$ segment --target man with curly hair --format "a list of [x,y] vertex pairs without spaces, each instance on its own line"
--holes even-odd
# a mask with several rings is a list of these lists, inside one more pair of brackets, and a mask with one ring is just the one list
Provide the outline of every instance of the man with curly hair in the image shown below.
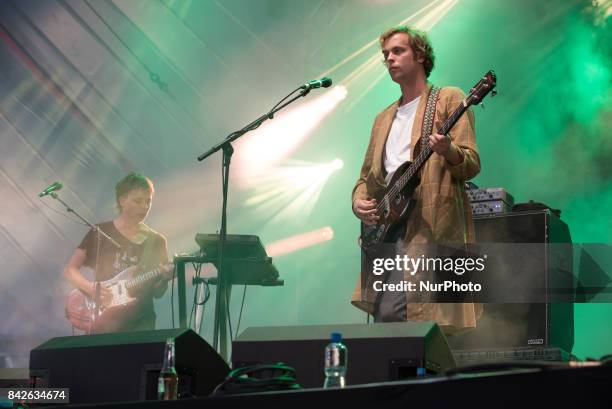
[[[390,29],[381,35],[380,44],[384,63],[392,80],[400,86],[401,97],[377,115],[372,130],[369,144],[360,174],[352,194],[352,208],[355,215],[366,225],[376,224],[380,218],[377,205],[394,173],[401,164],[417,157],[421,149],[421,136],[428,96],[433,86],[427,80],[434,66],[435,59],[433,50],[425,34],[417,30],[403,26]],[[443,87],[440,91],[434,114],[433,132],[426,141],[434,153],[420,170],[420,184],[414,192],[415,205],[406,222],[391,239],[405,250],[433,244],[474,243],[474,229],[469,202],[464,187],[466,181],[477,175],[480,169],[480,161],[475,139],[474,116],[470,109],[460,118],[447,135],[440,135],[435,132],[466,96],[457,87]],[[471,303],[414,302],[408,292],[374,291],[363,284],[364,280],[360,279],[352,301],[355,306],[373,315],[376,322],[435,320],[447,334],[474,327],[482,310],[480,305]],[[390,271],[386,278],[386,283],[400,283],[407,275],[406,271]]]

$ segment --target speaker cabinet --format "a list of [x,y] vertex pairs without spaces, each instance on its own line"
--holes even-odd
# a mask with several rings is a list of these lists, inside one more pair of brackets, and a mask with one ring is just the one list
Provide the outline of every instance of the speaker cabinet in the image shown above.
[[28,369],[14,368],[0,368],[0,388],[29,388],[29,373]]
[[[484,313],[477,323],[477,328],[467,333],[450,337],[449,342],[453,350],[482,349],[504,349],[526,347],[556,347],[571,353],[574,341],[573,306],[570,296],[564,295],[565,302],[557,302],[555,294],[546,292],[542,303],[484,304]],[[527,259],[517,260],[509,253],[506,260],[497,260],[500,268],[530,265],[515,274],[532,274],[527,279],[536,287],[551,287],[571,289],[573,286],[571,245],[564,246],[559,243],[571,243],[571,236],[566,224],[549,211],[534,211],[492,215],[476,216],[474,219],[477,243],[531,243],[532,255]],[[486,280],[495,280],[495,271],[483,280],[483,288],[487,285]]]
[[324,350],[330,339],[330,332],[339,332],[343,334],[343,342],[348,348],[348,362],[347,381],[349,385],[395,380],[417,376],[417,368],[424,368],[431,373],[437,373],[455,367],[455,362],[445,337],[435,322],[409,322],[404,323],[349,324],[339,325],[268,327],[251,327],[242,332],[233,343],[232,360],[234,368],[258,364],[270,364],[282,362],[294,368],[297,373],[297,379],[302,387],[322,387],[324,380]]
[[157,399],[157,378],[162,366],[166,339],[171,338],[175,339],[175,366],[179,375],[179,396],[206,396],[223,380],[229,371],[227,364],[200,336],[191,330],[179,329],[103,334],[53,338],[33,349],[30,354],[30,376],[36,387],[61,387],[70,389],[70,403],[88,403],[151,400]]

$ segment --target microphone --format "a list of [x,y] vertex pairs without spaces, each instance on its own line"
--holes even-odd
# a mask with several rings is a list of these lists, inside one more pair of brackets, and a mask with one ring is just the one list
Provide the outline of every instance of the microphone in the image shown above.
[[327,88],[331,86],[332,82],[331,78],[327,77],[324,77],[319,80],[312,80],[305,84],[300,87],[300,89],[307,90],[323,87],[323,88]]
[[57,181],[59,182],[55,182],[48,186],[39,193],[38,196],[41,197],[48,195],[54,192],[60,190],[63,186],[62,182]]

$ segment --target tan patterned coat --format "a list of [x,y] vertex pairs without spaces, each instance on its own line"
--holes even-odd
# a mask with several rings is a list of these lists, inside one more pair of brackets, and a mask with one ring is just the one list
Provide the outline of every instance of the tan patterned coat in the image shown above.
[[[474,243],[474,229],[469,201],[464,188],[465,182],[478,174],[480,170],[480,161],[475,139],[473,110],[469,109],[448,132],[452,140],[451,149],[457,149],[463,160],[459,165],[451,165],[440,155],[434,152],[421,170],[421,183],[415,192],[416,206],[408,218],[405,239],[406,247],[430,243]],[[373,127],[369,144],[359,178],[353,190],[352,199],[364,199],[370,197],[378,199],[384,194],[385,182],[385,173],[383,159],[385,144],[399,104],[399,99],[377,115]],[[407,303],[407,319],[411,321],[434,320],[449,334],[462,329],[473,328],[482,312],[482,305],[467,303]],[[457,87],[445,87],[440,92],[434,120],[434,131],[439,128],[446,119],[459,105],[466,95]],[[412,160],[420,153],[419,141],[430,84],[421,96],[417,110],[411,136],[411,144]],[[372,314],[376,292],[362,288],[361,276],[351,301],[355,306]]]

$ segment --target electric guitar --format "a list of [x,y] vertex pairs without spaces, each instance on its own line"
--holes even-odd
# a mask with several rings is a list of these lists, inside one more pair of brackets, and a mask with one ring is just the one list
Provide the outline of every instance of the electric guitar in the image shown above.
[[95,300],[79,289],[72,290],[67,296],[65,306],[66,317],[75,328],[91,333],[101,328],[107,328],[111,321],[120,321],[129,307],[138,301],[137,294],[139,290],[161,277],[170,278],[166,275],[173,270],[173,264],[165,264],[153,270],[139,274],[140,269],[137,265],[127,268],[111,279],[99,283],[111,293],[110,301],[100,305],[98,317],[95,316],[96,306]]
[[[367,252],[375,251],[384,241],[391,229],[407,219],[414,205],[413,193],[420,183],[419,171],[433,152],[427,143],[421,143],[423,149],[413,162],[407,161],[398,168],[388,184],[383,197],[378,202],[377,208],[380,219],[376,225],[367,225],[361,222],[361,236],[359,241],[362,249]],[[491,69],[484,76],[470,91],[470,93],[460,104],[436,133],[446,135],[469,106],[479,104],[488,93],[493,91],[492,96],[495,96],[496,76]],[[428,136],[421,136],[420,141]]]

